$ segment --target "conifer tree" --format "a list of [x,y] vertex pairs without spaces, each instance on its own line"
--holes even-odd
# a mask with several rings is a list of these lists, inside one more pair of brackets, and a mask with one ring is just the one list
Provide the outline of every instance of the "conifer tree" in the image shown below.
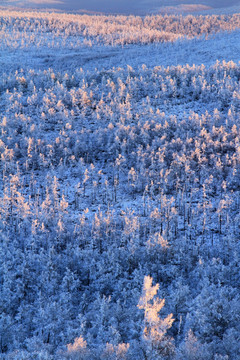
[[171,338],[166,335],[167,330],[170,329],[174,320],[172,314],[170,314],[164,319],[160,318],[158,314],[164,306],[165,302],[165,299],[154,298],[159,288],[159,283],[152,287],[152,278],[149,276],[145,276],[143,286],[142,295],[139,300],[138,308],[144,310],[144,323],[143,338],[147,345],[146,348],[146,358],[151,359],[170,358],[174,351],[173,343]]

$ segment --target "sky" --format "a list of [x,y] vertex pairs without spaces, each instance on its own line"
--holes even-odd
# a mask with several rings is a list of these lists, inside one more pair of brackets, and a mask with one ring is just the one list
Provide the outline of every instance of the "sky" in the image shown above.
[[168,12],[190,12],[215,9],[236,6],[240,5],[240,0],[120,0],[122,1],[116,0],[0,0],[0,5],[6,5],[36,8],[54,8],[67,11],[78,11],[85,10],[88,12],[116,13],[125,14],[144,15],[149,13]]

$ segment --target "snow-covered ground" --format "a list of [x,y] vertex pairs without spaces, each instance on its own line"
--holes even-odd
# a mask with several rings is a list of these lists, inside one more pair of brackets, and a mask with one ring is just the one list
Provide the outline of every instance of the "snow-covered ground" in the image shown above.
[[73,49],[69,48],[52,48],[47,46],[44,48],[39,48],[33,45],[33,47],[12,49],[12,48],[1,49],[0,58],[0,73],[12,71],[14,69],[26,68],[41,69],[52,68],[58,71],[63,71],[68,69],[81,68],[85,70],[104,69],[110,69],[117,66],[122,67],[129,65],[134,68],[140,67],[144,64],[149,67],[162,66],[193,65],[199,65],[203,64],[208,67],[217,61],[233,61],[237,64],[240,60],[240,30],[228,33],[225,32],[210,36],[207,38],[179,40],[172,43],[164,43],[149,45],[128,45],[123,47],[119,46],[87,46],[83,45]]
[[[42,359],[46,360],[79,359],[141,360],[145,359],[196,360],[235,360],[240,358],[239,341],[240,307],[239,294],[240,228],[239,224],[240,202],[240,34],[237,16],[226,21],[225,17],[201,18],[202,27],[198,28],[200,20],[190,16],[185,22],[179,17],[151,17],[145,23],[139,18],[107,17],[92,18],[61,15],[2,13],[0,33],[0,303],[0,358],[9,360]],[[166,305],[159,315],[156,309],[158,298],[151,306],[139,298],[155,292],[150,285],[141,290],[148,274],[161,286],[157,296],[166,299]],[[216,21],[224,28],[235,30],[213,33]],[[153,311],[154,319],[143,313],[144,306]],[[161,31],[163,20],[172,33]],[[171,313],[175,320],[172,325],[170,316],[165,323],[162,319]],[[203,35],[196,37],[192,35],[197,30]],[[128,33],[127,20],[133,32]],[[176,26],[183,32],[176,34]]]

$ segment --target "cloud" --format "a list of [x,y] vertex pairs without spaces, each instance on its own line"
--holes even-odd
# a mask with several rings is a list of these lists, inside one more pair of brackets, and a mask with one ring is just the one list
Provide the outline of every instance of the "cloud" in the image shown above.
[[27,5],[35,4],[40,5],[62,4],[65,3],[61,0],[6,0],[2,2],[4,3],[2,4],[11,4],[24,6]]
[[200,4],[178,4],[180,5],[172,6],[165,6],[157,8],[154,12],[167,13],[180,13],[184,12],[186,13],[191,12],[196,12],[208,10],[213,9],[209,6]]
[[49,4],[63,4],[64,2],[60,0],[27,0],[27,3],[40,4],[40,5]]

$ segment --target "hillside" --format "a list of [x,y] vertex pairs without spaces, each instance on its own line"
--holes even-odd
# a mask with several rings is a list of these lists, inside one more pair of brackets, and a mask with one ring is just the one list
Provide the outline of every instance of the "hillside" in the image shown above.
[[0,359],[109,359],[232,360],[240,359],[239,343],[240,329],[239,269],[240,251],[239,201],[240,187],[240,15],[175,16],[115,17],[8,11],[3,9],[0,13],[0,239]]

